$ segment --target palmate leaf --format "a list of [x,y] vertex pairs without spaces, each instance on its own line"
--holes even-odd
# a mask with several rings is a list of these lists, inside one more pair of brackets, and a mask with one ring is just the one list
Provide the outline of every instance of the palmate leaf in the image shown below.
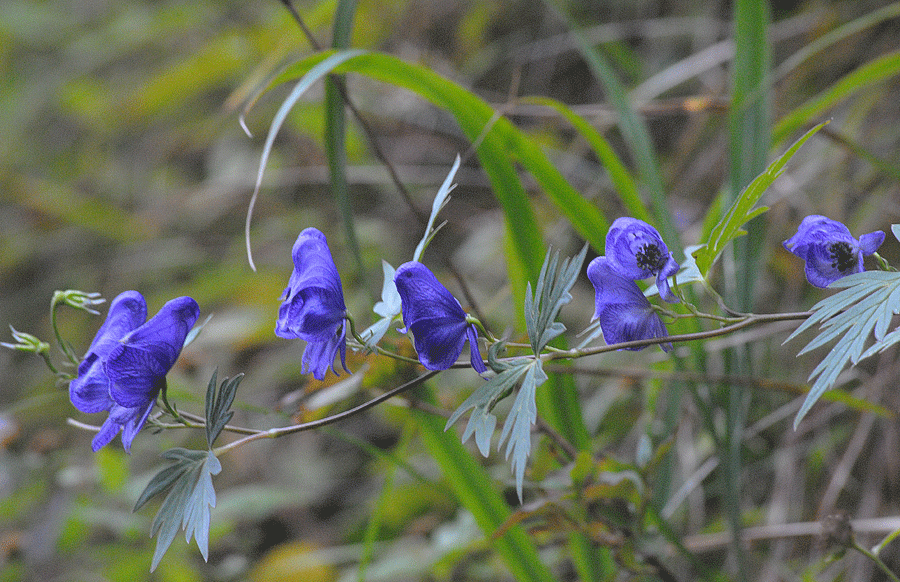
[[585,244],[579,254],[572,258],[565,258],[557,270],[559,256],[558,252],[552,254],[548,251],[541,269],[533,295],[529,281],[526,290],[524,312],[527,331],[533,351],[537,356],[551,340],[561,334],[566,329],[564,325],[556,320],[561,308],[573,298],[569,292],[579,276],[587,251],[587,244]]
[[525,469],[531,448],[531,428],[537,418],[536,389],[548,379],[540,359],[523,359],[515,361],[507,368],[476,389],[453,413],[445,426],[446,431],[467,411],[472,411],[461,441],[466,442],[474,433],[476,444],[483,456],[487,456],[490,449],[490,441],[495,430],[497,417],[491,412],[496,404],[511,393],[521,378],[522,382],[511,409],[505,420],[498,444],[498,450],[506,442],[505,457],[510,460],[516,481],[517,492],[521,501]]
[[747,233],[741,228],[753,218],[766,211],[766,207],[754,208],[765,191],[784,171],[785,165],[802,145],[829,122],[824,122],[811,129],[799,139],[783,154],[769,165],[764,172],[755,178],[744,190],[712,230],[707,243],[694,252],[697,266],[702,276],[706,276],[716,259],[728,243]]
[[[900,341],[900,327],[887,334],[893,315],[900,313],[900,272],[871,271],[849,275],[830,284],[828,288],[843,290],[817,303],[812,309],[813,314],[786,339],[785,343],[816,324],[820,324],[821,333],[801,350],[798,355],[806,353],[836,339],[837,341],[825,358],[816,366],[809,378],[815,380],[794,422],[795,427],[825,391],[834,385],[840,372],[849,364],[854,365],[863,359],[875,354]],[[876,342],[868,349],[864,348],[873,335]]]
[[232,378],[225,378],[217,392],[217,370],[214,371],[207,388],[205,413],[206,421],[206,432],[208,445],[211,449],[214,442],[232,417],[234,413],[230,409],[235,397],[237,388],[243,378],[244,374],[239,374]]
[[162,455],[173,463],[156,474],[142,493],[135,506],[135,512],[150,499],[168,489],[167,494],[151,525],[151,536],[158,536],[150,572],[156,568],[180,528],[184,530],[186,542],[194,537],[204,559],[208,559],[208,547],[210,508],[217,504],[211,477],[221,472],[221,464],[212,451],[200,451],[174,448]]
[[542,367],[541,359],[535,359],[528,367],[512,408],[506,418],[497,447],[502,446],[503,442],[507,443],[505,455],[508,460],[512,454],[511,464],[515,478],[518,497],[522,502],[524,471],[531,448],[531,428],[537,418],[536,391],[548,378]]
[[453,413],[446,424],[445,431],[451,427],[464,413],[471,409],[472,413],[462,436],[463,443],[474,434],[476,443],[483,456],[487,456],[490,449],[490,441],[496,425],[496,418],[491,412],[496,404],[511,393],[514,387],[518,382],[528,371],[532,364],[533,360],[522,359],[516,362],[477,388]]

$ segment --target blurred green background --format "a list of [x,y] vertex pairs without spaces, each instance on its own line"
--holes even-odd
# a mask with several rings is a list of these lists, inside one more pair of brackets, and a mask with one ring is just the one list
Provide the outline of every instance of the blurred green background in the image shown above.
[[[450,115],[405,91],[361,77],[348,76],[348,91],[411,195],[404,199],[357,123],[347,118],[347,178],[363,268],[353,256],[327,176],[321,84],[294,108],[275,144],[251,227],[256,273],[247,264],[242,228],[267,128],[288,87],[268,91],[246,114],[250,137],[238,125],[241,110],[269,78],[313,49],[280,2],[184,1],[137,2],[4,0],[0,8],[0,322],[50,340],[48,305],[54,289],[100,291],[108,300],[127,288],[143,292],[153,313],[169,298],[190,294],[213,319],[169,375],[172,401],[199,414],[208,376],[248,373],[239,390],[235,423],[262,429],[324,415],[341,396],[352,403],[411,378],[416,369],[376,357],[350,356],[349,365],[362,384],[328,389],[300,374],[301,343],[276,340],[273,331],[278,299],[291,269],[290,248],[299,231],[311,225],[325,231],[343,279],[348,307],[365,326],[381,288],[381,258],[396,266],[409,259],[423,229],[420,221],[457,153],[468,154],[471,144]],[[72,409],[64,386],[55,386],[38,358],[3,349],[0,365],[0,580],[349,580],[368,562],[366,580],[503,579],[509,575],[442,477],[401,403],[391,403],[327,430],[249,445],[224,457],[212,520],[210,561],[177,538],[156,572],[149,574],[151,509],[130,512],[137,495],[162,463],[158,453],[173,446],[203,446],[200,433],[144,430],[127,457],[118,442],[92,455],[89,433],[66,424],[67,418],[100,423]],[[811,1],[774,4],[769,35],[772,68],[768,128],[774,127],[772,152],[780,152],[809,125],[831,117],[833,122],[795,157],[788,172],[767,194],[760,270],[752,275],[756,310],[768,312],[805,310],[822,294],[809,289],[797,262],[780,245],[804,215],[818,213],[846,222],[856,236],[900,221],[900,65],[900,8],[886,1]],[[485,98],[539,144],[570,184],[611,220],[627,211],[586,139],[552,111],[517,99],[545,95],[568,104],[602,132],[630,168],[632,154],[616,127],[616,113],[555,8],[539,1],[359,1],[350,46],[378,50],[427,67]],[[591,44],[610,62],[651,135],[670,216],[686,245],[699,240],[708,209],[728,181],[728,115],[734,53],[731,1],[572,2],[566,8]],[[713,375],[722,349],[750,340],[752,358],[766,363],[756,371],[788,388],[748,382],[756,397],[749,407],[741,505],[747,525],[813,521],[838,508],[858,519],[900,514],[900,438],[894,417],[856,411],[843,404],[822,405],[796,433],[788,422],[816,355],[793,358],[800,345],[779,346],[790,326],[706,344]],[[483,170],[469,157],[457,176],[458,186],[426,260],[470,310],[475,308],[495,333],[520,333],[506,272],[503,214]],[[632,458],[641,430],[663,439],[665,388],[659,378],[624,373],[577,377],[583,414],[595,452]],[[753,551],[752,580],[873,579],[870,566],[850,561],[819,571],[822,547],[808,537],[763,540]],[[673,448],[672,480],[661,498],[671,498],[689,477],[705,480],[704,463],[715,457],[687,398]],[[686,538],[725,529],[719,484],[712,479],[687,492],[671,523]],[[896,411],[898,365],[884,357],[850,376],[855,395]],[[557,208],[526,178],[544,242],[573,253],[583,242]],[[329,47],[337,2],[300,2],[296,7],[319,42]],[[59,325],[77,353],[85,351],[102,319],[63,309]],[[585,328],[593,311],[592,290],[584,279],[562,317],[572,333]],[[546,520],[536,533],[561,579],[577,579],[554,540],[565,528]],[[451,410],[474,388],[471,376],[447,372],[437,385],[443,410]],[[663,356],[649,351],[582,363],[586,367],[656,370]],[[725,545],[695,537],[698,559],[733,570]],[[509,465],[496,453],[483,462],[511,502]],[[558,470],[550,453],[539,448],[532,459],[536,476]],[[840,36],[804,60],[799,52],[837,30]],[[609,579],[656,579],[624,567]],[[889,238],[881,254],[898,264],[898,244]]]

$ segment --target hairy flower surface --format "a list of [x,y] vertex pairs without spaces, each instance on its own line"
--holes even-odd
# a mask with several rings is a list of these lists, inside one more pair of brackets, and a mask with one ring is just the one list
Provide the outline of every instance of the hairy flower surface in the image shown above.
[[809,215],[802,221],[795,235],[783,242],[784,248],[805,261],[805,271],[807,279],[812,285],[822,288],[847,275],[864,271],[863,257],[873,254],[884,241],[885,234],[882,230],[862,235],[859,240],[855,239],[844,224],[820,215]]
[[679,266],[663,241],[658,231],[644,221],[628,217],[615,219],[608,232],[606,238],[606,256],[610,267],[623,277],[634,280],[655,276],[661,298],[670,303],[678,302],[677,297],[672,293],[667,279],[678,271]]
[[94,452],[107,444],[121,431],[123,447],[128,451],[135,436],[143,426],[156,400],[165,378],[180,354],[187,334],[199,316],[199,307],[191,297],[181,297],[167,302],[154,317],[146,321],[147,309],[143,296],[135,291],[126,291],[117,296],[111,304],[106,320],[97,333],[85,357],[79,365],[77,378],[70,382],[70,398],[75,408],[88,413],[108,411],[109,415],[91,444]]
[[333,363],[339,350],[343,369],[349,373],[346,364],[346,310],[340,277],[323,233],[314,228],[306,228],[299,235],[292,248],[294,268],[282,297],[275,332],[279,337],[291,339],[298,338],[306,341],[307,345],[302,358],[302,373],[311,372],[316,379],[322,380],[330,367],[336,375],[340,375]]
[[477,372],[482,373],[486,368],[478,350],[478,335],[475,325],[467,321],[467,316],[457,299],[441,284],[430,270],[421,263],[413,261],[402,265],[397,269],[394,280],[401,299],[401,308],[405,326],[413,334],[415,349],[423,366],[431,370],[445,370],[453,365],[461,353],[465,342],[469,340],[471,364]]
[[[592,320],[599,319],[604,338],[608,345],[644,339],[668,337],[667,331],[661,319],[634,281],[621,275],[612,265],[608,258],[601,256],[592,260],[587,269],[587,275],[595,289],[595,313]],[[664,351],[671,349],[671,343],[660,344]],[[644,347],[632,347],[628,350],[640,350]]]

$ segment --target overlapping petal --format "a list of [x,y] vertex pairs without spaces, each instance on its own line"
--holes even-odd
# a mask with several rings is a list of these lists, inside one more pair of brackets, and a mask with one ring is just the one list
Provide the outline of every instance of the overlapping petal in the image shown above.
[[113,300],[107,318],[96,335],[78,370],[78,376],[70,382],[70,397],[74,406],[84,412],[108,412],[108,416],[92,443],[93,450],[97,451],[121,432],[123,446],[128,452],[135,436],[141,429],[154,405],[165,376],[174,364],[180,353],[186,337],[199,315],[199,308],[194,300],[188,297],[183,297],[167,302],[156,316],[145,322],[147,311],[145,299],[137,291],[125,291]]
[[805,261],[805,272],[808,280],[812,285],[823,288],[847,275],[864,271],[863,257],[873,254],[884,241],[885,235],[883,231],[877,231],[860,236],[860,240],[856,240],[844,224],[820,215],[809,215],[802,221],[796,234],[783,242],[784,248]]
[[656,281],[661,297],[668,302],[678,302],[677,297],[672,293],[667,279],[678,271],[679,266],[663,241],[658,231],[646,222],[631,217],[622,217],[614,221],[606,235],[606,256],[611,268],[623,277],[633,280],[656,276]]
[[401,298],[401,305],[404,323],[413,336],[415,348],[423,366],[431,370],[443,370],[452,366],[458,358],[466,341],[470,342],[470,355],[473,368],[480,373],[486,370],[477,347],[477,331],[475,325],[467,322],[467,316],[457,299],[441,284],[430,270],[421,263],[413,261],[402,265],[397,269],[394,280]]
[[[668,337],[668,333],[661,319],[634,281],[621,275],[612,265],[608,258],[601,256],[592,260],[587,269],[587,275],[595,289],[595,309],[594,320],[599,319],[604,338],[608,345],[644,339]],[[671,349],[671,343],[660,344],[664,351]],[[633,347],[626,349],[639,350],[644,347]]]
[[124,291],[112,301],[106,319],[92,341],[88,351],[78,368],[78,375],[69,384],[70,399],[75,407],[83,412],[92,413],[109,410],[112,403],[110,395],[110,382],[104,366],[105,361],[112,351],[126,335],[145,322],[147,314],[146,303],[142,295],[135,291]]
[[294,268],[283,295],[275,330],[279,337],[304,339],[308,344],[303,356],[303,373],[312,373],[315,378],[322,380],[330,367],[338,375],[334,365],[335,356],[340,352],[342,365],[345,369],[346,341],[345,305],[341,281],[324,234],[315,228],[308,228],[300,233],[292,248]]
[[199,307],[193,298],[181,297],[167,302],[154,317],[127,335],[108,355],[105,367],[111,382],[110,394],[117,405],[128,408],[141,407],[155,400],[160,388],[160,383],[178,358],[187,335],[199,316]]

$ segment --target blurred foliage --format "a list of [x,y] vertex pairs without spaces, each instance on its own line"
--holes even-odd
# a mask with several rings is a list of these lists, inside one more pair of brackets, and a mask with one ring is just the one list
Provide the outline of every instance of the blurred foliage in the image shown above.
[[[782,533],[840,510],[859,520],[896,515],[900,483],[900,432],[888,415],[899,410],[894,354],[869,359],[848,374],[842,388],[850,396],[820,402],[794,432],[790,423],[820,353],[796,357],[780,345],[791,328],[775,326],[704,344],[702,368],[687,353],[676,364],[657,353],[616,353],[579,361],[569,375],[592,449],[570,460],[550,439],[536,438],[526,474],[526,504],[519,505],[507,462],[496,452],[484,459],[430,412],[412,411],[398,398],[328,430],[251,444],[223,455],[211,525],[209,562],[178,538],[152,575],[151,510],[130,511],[169,447],[205,447],[200,431],[155,431],[148,425],[128,456],[114,445],[91,455],[89,434],[65,421],[97,422],[75,411],[35,357],[3,349],[0,354],[0,580],[322,580],[509,579],[509,555],[535,545],[541,562],[560,579],[718,579],[733,573],[717,432],[723,420],[711,395],[722,386],[739,386],[747,421],[740,447],[741,516],[750,528],[748,579],[875,580],[871,564],[851,558],[824,565],[824,550],[807,535]],[[209,375],[247,373],[237,395],[234,423],[260,429],[318,417],[399,385],[418,374],[414,366],[372,356],[350,356],[359,384],[319,383],[300,375],[301,345],[275,339],[272,330],[295,236],[307,225],[323,229],[343,275],[347,305],[364,326],[380,289],[382,258],[396,265],[410,257],[425,225],[419,222],[458,152],[465,157],[443,227],[427,253],[430,267],[478,314],[491,330],[526,337],[508,270],[519,268],[503,229],[503,195],[487,168],[468,154],[480,131],[406,90],[359,75],[347,75],[348,92],[408,190],[412,207],[393,184],[358,122],[347,116],[347,180],[365,273],[354,274],[355,261],[328,183],[322,90],[316,86],[291,112],[273,148],[251,230],[257,273],[248,268],[241,231],[266,131],[289,87],[273,87],[247,114],[250,139],[237,119],[246,103],[290,64],[317,56],[281,2],[134,2],[5,0],[0,15],[0,323],[50,339],[47,307],[54,289],[78,288],[112,297],[126,289],[140,289],[152,312],[173,296],[190,294],[213,318],[169,375],[170,396],[181,409],[200,413]],[[554,8],[536,1],[359,1],[350,44],[428,71],[491,105],[506,136],[521,135],[521,143],[547,159],[592,215],[560,203],[568,192],[524,174],[510,173],[535,217],[529,238],[573,255],[591,233],[585,221],[643,211],[670,221],[685,243],[700,241],[726,207],[720,193],[727,188],[732,2],[647,1],[559,2],[577,25],[582,44]],[[804,146],[760,201],[768,207],[757,271],[740,275],[714,266],[713,279],[753,277],[754,305],[764,312],[805,310],[822,297],[780,245],[805,214],[826,214],[863,233],[900,221],[900,130],[897,2],[808,0],[775,5],[769,32],[772,67],[769,128],[778,154],[813,125],[830,117],[831,123]],[[621,85],[621,97],[645,126],[659,174],[647,177],[647,161],[618,127],[614,89],[584,59],[595,50]],[[412,397],[450,412],[475,389],[470,375],[450,371]],[[329,47],[337,1],[296,3],[305,23],[322,45]],[[59,328],[80,354],[86,349],[102,318],[63,309]],[[582,277],[561,317],[570,331],[584,329],[592,313],[592,289]],[[736,342],[749,342],[753,377],[729,375],[721,351]],[[464,496],[482,496],[491,513],[472,514]],[[448,475],[442,457],[467,462],[465,475]],[[900,249],[889,236],[881,254],[896,266]],[[888,564],[900,565],[897,543],[882,552]],[[655,179],[665,191],[664,205],[653,197]]]

